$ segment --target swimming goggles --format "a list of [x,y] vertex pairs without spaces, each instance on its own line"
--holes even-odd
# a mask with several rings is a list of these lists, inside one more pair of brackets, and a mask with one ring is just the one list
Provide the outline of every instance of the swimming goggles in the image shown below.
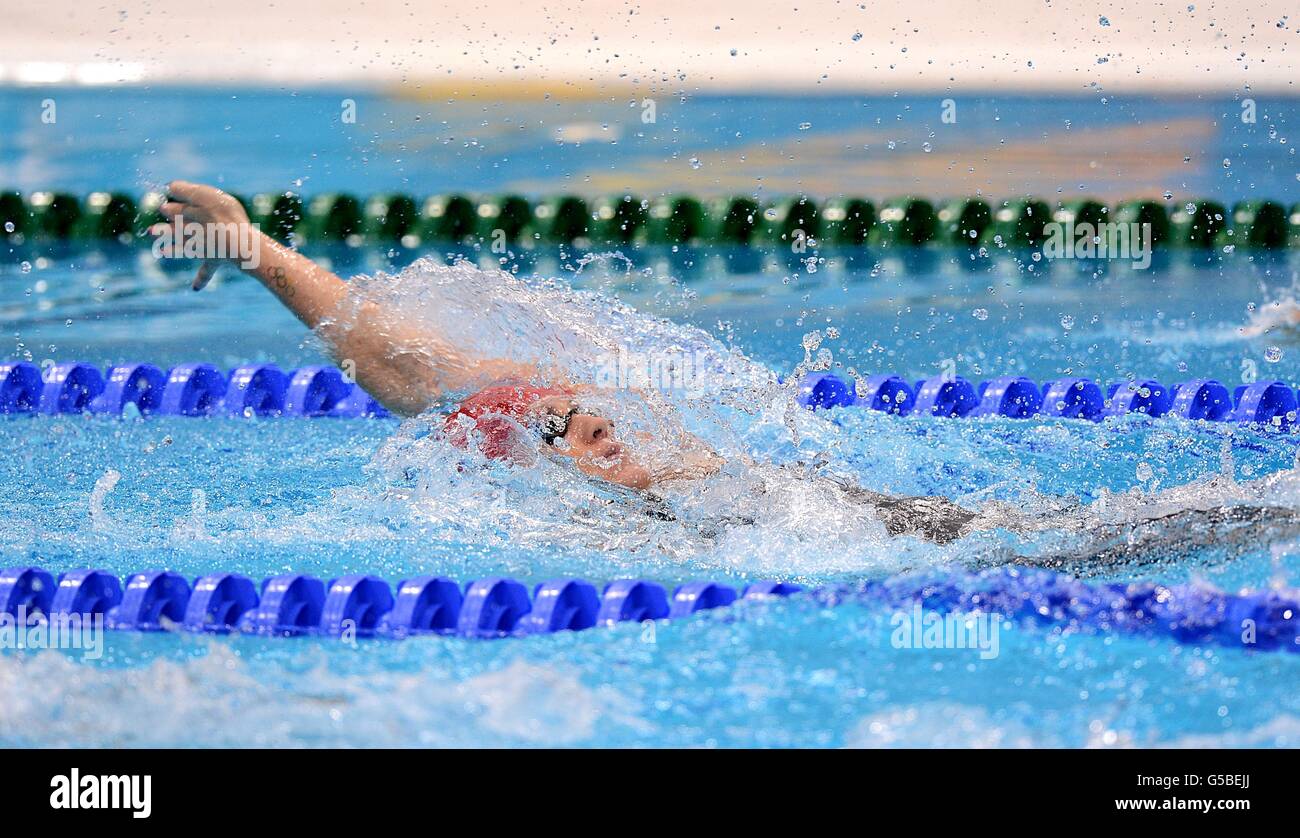
[[593,416],[597,415],[592,411],[573,404],[568,411],[562,414],[549,412],[542,415],[540,429],[542,441],[553,446],[557,440],[567,435],[571,419],[578,414]]

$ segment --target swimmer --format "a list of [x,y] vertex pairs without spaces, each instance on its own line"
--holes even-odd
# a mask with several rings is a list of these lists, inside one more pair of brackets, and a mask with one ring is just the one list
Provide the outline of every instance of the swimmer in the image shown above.
[[[670,442],[674,450],[666,465],[650,465],[637,458],[636,444],[651,440],[620,440],[613,421],[587,406],[596,388],[567,381],[534,365],[507,358],[482,358],[426,326],[413,325],[402,313],[351,292],[348,283],[320,265],[258,232],[252,237],[232,233],[222,259],[210,258],[202,263],[192,287],[201,290],[225,260],[256,278],[324,342],[335,359],[350,361],[359,385],[397,416],[416,416],[436,407],[450,393],[473,392],[442,420],[448,441],[469,448],[473,433],[483,454],[495,459],[528,463],[539,455],[568,459],[583,474],[639,492],[664,516],[655,493],[680,482],[707,479],[727,467],[729,462],[703,441],[660,416],[659,443]],[[949,543],[977,529],[1019,528],[1005,516],[972,511],[942,497],[895,497],[870,491],[842,477],[825,474],[816,466],[771,467],[746,461],[729,464],[734,476],[750,485],[754,496],[781,491],[781,481],[791,477],[812,480],[825,491],[826,500],[868,509],[891,536],[912,535],[937,543]],[[247,232],[250,219],[237,199],[214,187],[174,180],[160,212],[165,218]],[[162,236],[170,225],[158,225],[153,232]]]
[[[480,358],[438,334],[405,324],[399,314],[350,294],[348,284],[327,269],[257,231],[255,239],[234,235],[223,260],[243,266],[325,342],[334,358],[350,360],[358,383],[387,409],[400,416],[414,416],[432,408],[448,393],[478,390],[445,419],[449,439],[467,446],[469,429],[481,433],[480,449],[491,458],[510,459],[524,455],[516,424],[538,430],[548,454],[570,458],[583,473],[638,490],[661,481],[715,470],[720,458],[702,443],[689,445],[674,468],[654,473],[638,462],[627,445],[615,436],[614,422],[583,407],[582,396],[592,389],[561,381],[534,387],[543,374],[536,366],[506,359]],[[159,209],[166,219],[247,230],[248,216],[237,199],[211,186],[175,181],[169,185],[169,198]],[[222,260],[209,259],[202,264],[192,286],[198,291],[209,282]],[[235,248],[250,240],[255,245],[251,253],[237,252]],[[161,235],[171,227],[159,224],[152,232]]]

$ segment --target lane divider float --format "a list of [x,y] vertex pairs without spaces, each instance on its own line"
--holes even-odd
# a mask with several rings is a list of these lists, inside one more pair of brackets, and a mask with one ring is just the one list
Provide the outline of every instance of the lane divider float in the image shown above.
[[[1300,403],[1297,391],[1278,379],[1229,388],[1215,379],[1192,379],[1169,387],[1153,378],[1111,383],[1105,390],[1093,379],[1066,376],[1039,384],[1024,376],[1005,376],[974,383],[960,376],[924,379],[912,382],[888,372],[850,381],[833,373],[811,373],[802,378],[795,398],[808,409],[859,407],[893,414],[948,417],[1069,418],[1095,421],[1128,414],[1250,424],[1287,432],[1296,427]],[[0,362],[0,414],[121,414],[132,407],[142,415],[205,416],[385,417],[390,413],[337,368],[319,365],[306,366],[286,373],[273,364],[244,365],[225,372],[210,363],[184,363],[166,370],[148,363],[115,364],[104,371],[88,363],[64,362],[42,368],[25,361]]]
[[682,618],[701,611],[728,606],[742,598],[785,596],[803,590],[800,586],[775,581],[751,583],[741,591],[721,583],[703,581],[681,584],[672,591],[652,581],[633,579],[612,581],[601,589],[582,579],[564,578],[542,582],[530,590],[517,580],[501,577],[480,578],[462,586],[446,577],[424,576],[400,580],[395,589],[378,576],[357,574],[325,581],[302,573],[269,577],[258,586],[247,576],[231,573],[205,575],[191,581],[174,571],[152,570],[131,574],[124,581],[104,569],[77,569],[56,576],[40,568],[29,566],[0,570],[0,615],[25,616],[28,624],[70,615],[102,616],[108,629],[135,631],[179,631],[209,633],[243,633],[268,636],[343,636],[403,638],[410,635],[441,634],[485,638],[577,631],[624,622]]
[[0,364],[0,414],[97,414],[120,415],[131,407],[145,415],[209,416],[382,417],[390,414],[338,368],[313,364],[286,373],[270,363],[239,366],[226,372],[209,363],[184,363],[166,370],[144,362],[110,366],[103,372],[94,365],[76,362],[56,363],[43,369],[30,362],[13,361]]
[[1280,380],[1260,381],[1231,389],[1214,379],[1193,379],[1169,387],[1154,379],[1111,383],[1106,389],[1089,378],[1065,377],[1039,384],[1024,376],[1004,376],[975,384],[961,376],[933,378],[910,382],[894,374],[879,374],[851,382],[832,373],[811,373],[801,379],[796,398],[806,408],[859,407],[893,414],[967,418],[997,416],[1013,418],[1055,417],[1100,421],[1108,417],[1139,414],[1154,418],[1169,416],[1192,420],[1245,423],[1288,432],[1297,425],[1298,392]]
[[[260,229],[280,241],[397,244],[413,247],[430,242],[466,244],[499,239],[585,245],[787,244],[797,239],[847,246],[923,246],[931,243],[1039,249],[1047,238],[1043,224],[1054,221],[1076,231],[1107,222],[1150,225],[1152,245],[1159,247],[1275,249],[1300,245],[1300,203],[1288,209],[1275,200],[1249,199],[1228,206],[1208,198],[1172,205],[1156,200],[1130,200],[1110,206],[1089,198],[1053,202],[1031,197],[991,203],[980,197],[933,201],[911,195],[878,202],[846,195],[822,200],[804,194],[760,202],[749,196],[714,198],[674,195],[646,198],[628,194],[591,198],[571,194],[530,199],[521,195],[436,195],[421,199],[408,194],[388,193],[360,197],[346,193],[323,193],[307,198],[293,192],[235,195]],[[48,190],[26,193],[0,190],[0,237],[14,241],[145,241],[149,227],[163,220],[158,211],[166,196],[152,191],[138,200],[123,192],[94,192],[86,196]]]
[[266,578],[259,586],[243,574],[215,573],[191,581],[176,572],[153,570],[133,573],[124,582],[107,570],[77,569],[56,576],[35,566],[0,569],[0,623],[34,625],[74,617],[103,617],[105,628],[127,631],[334,637],[403,638],[428,634],[487,639],[547,634],[655,620],[675,620],[749,600],[781,598],[804,593],[825,607],[849,602],[899,609],[919,606],[937,612],[990,614],[1021,623],[1083,631],[1166,637],[1185,644],[1300,652],[1300,591],[1265,590],[1230,594],[1195,583],[1167,586],[1149,582],[1095,584],[1048,570],[1009,567],[975,573],[957,572],[937,578],[907,574],[883,580],[811,589],[775,580],[751,583],[741,590],[721,582],[695,581],[677,586],[670,596],[666,587],[645,579],[616,580],[601,587],[579,578],[557,578],[532,587],[506,577],[486,577],[463,585],[441,576],[419,576],[400,580],[395,589],[377,575],[355,574],[326,581],[299,573]]

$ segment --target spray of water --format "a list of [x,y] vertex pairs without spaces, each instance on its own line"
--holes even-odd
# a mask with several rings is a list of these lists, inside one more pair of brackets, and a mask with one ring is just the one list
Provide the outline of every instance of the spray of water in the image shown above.
[[[1034,561],[1046,555],[1080,560],[1120,543],[1148,549],[1162,520],[1184,528],[1191,517],[1242,504],[1275,507],[1286,512],[1267,517],[1270,527],[1291,516],[1293,487],[1279,483],[1243,486],[1231,477],[1230,448],[1226,475],[1161,492],[1158,478],[1123,493],[1104,491],[1090,503],[1043,493],[1006,451],[991,458],[976,439],[962,440],[955,454],[991,469],[1002,459],[1006,478],[993,498],[910,481],[906,473],[935,459],[908,424],[889,417],[828,420],[796,407],[792,386],[778,384],[773,373],[700,329],[643,314],[607,296],[551,280],[529,280],[464,264],[446,266],[423,260],[399,274],[360,279],[361,298],[376,301],[406,319],[487,353],[531,361],[572,382],[602,384],[602,367],[613,358],[683,352],[699,356],[712,384],[704,394],[652,389],[612,389],[594,400],[594,408],[616,420],[622,438],[637,440],[638,456],[652,463],[675,458],[684,432],[697,433],[726,457],[729,465],[711,478],[658,487],[650,498],[590,480],[558,461],[542,457],[525,467],[492,462],[444,443],[437,414],[409,421],[378,453],[369,467],[374,483],[347,494],[349,503],[363,506],[376,495],[425,527],[473,539],[518,546],[563,544],[628,555],[654,551],[673,561],[701,561],[749,571],[825,573],[892,570],[951,561]],[[846,479],[874,490],[949,494],[979,513],[959,551],[910,538],[890,538],[877,513],[835,487]],[[803,356],[790,380],[833,366],[833,355],[817,331],[802,340]],[[1222,536],[1221,526],[1207,525],[1210,537]]]

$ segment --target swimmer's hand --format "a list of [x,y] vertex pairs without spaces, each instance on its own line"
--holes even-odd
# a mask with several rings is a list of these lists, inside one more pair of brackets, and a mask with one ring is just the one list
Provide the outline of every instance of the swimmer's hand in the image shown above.
[[[161,214],[170,222],[180,219],[187,225],[193,223],[203,225],[204,233],[201,244],[203,261],[193,281],[193,290],[197,292],[208,284],[223,261],[247,263],[256,257],[256,253],[245,253],[252,238],[261,234],[251,228],[248,216],[238,199],[214,187],[177,180],[168,184],[168,199],[160,207]],[[181,243],[170,240],[175,228],[170,224],[157,224],[150,231],[153,235],[168,238],[162,245],[161,251],[165,256],[182,255],[174,249]],[[211,244],[216,244],[216,252],[206,252]]]

